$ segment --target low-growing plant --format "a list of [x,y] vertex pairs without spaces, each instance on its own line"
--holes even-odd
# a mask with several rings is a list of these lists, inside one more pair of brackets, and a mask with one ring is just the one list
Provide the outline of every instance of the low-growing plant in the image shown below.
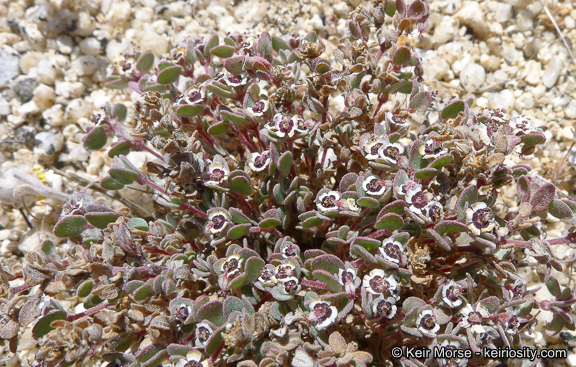
[[[135,182],[150,187],[158,196],[158,217],[142,218],[98,204],[86,191],[72,194],[53,231],[71,244],[66,252],[45,240],[41,250],[27,254],[24,266],[0,270],[3,293],[1,338],[8,340],[15,351],[19,329],[35,321],[33,335],[39,342],[37,362],[47,366],[82,365],[96,354],[113,366],[196,366],[237,364],[241,366],[360,366],[402,363],[406,366],[441,365],[483,365],[495,362],[478,355],[468,359],[392,358],[392,347],[438,347],[472,349],[524,346],[522,332],[532,329],[538,309],[554,313],[546,332],[552,335],[575,326],[570,306],[576,301],[570,289],[561,286],[551,270],[564,270],[549,246],[576,243],[575,233],[552,239],[545,236],[548,215],[574,224],[576,203],[560,196],[554,185],[531,171],[530,163],[516,163],[545,141],[544,127],[533,126],[524,116],[511,117],[503,110],[470,111],[472,100],[441,100],[423,84],[421,61],[410,47],[399,44],[399,37],[426,30],[429,8],[422,1],[384,0],[362,5],[350,15],[348,32],[327,59],[324,42],[313,32],[303,37],[230,35],[191,38],[156,62],[149,51],[124,56],[113,68],[107,86],[113,88],[130,88],[141,96],[134,106],[134,128],[126,124],[129,109],[120,104],[107,106],[93,115],[94,125],[83,140],[87,150],[98,150],[115,138],[107,154],[115,160],[100,186],[117,191]],[[537,259],[537,272],[555,300],[539,302],[517,271],[520,253]],[[146,150],[158,159],[142,170],[129,161],[129,151]],[[61,307],[59,298],[77,296],[84,306],[74,313]],[[515,185],[518,207],[508,208],[502,200],[503,189]],[[11,288],[9,281],[23,277],[25,284]]]

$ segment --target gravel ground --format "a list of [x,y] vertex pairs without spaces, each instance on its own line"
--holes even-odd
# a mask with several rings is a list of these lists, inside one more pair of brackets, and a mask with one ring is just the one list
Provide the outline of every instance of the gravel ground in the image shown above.
[[[0,219],[0,262],[9,266],[20,261],[26,253],[38,249],[42,239],[53,238],[52,228],[58,217],[61,192],[69,193],[97,182],[108,170],[111,160],[103,153],[88,154],[82,147],[81,140],[92,112],[106,102],[128,102],[136,96],[102,88],[109,62],[121,54],[136,50],[151,49],[156,56],[161,56],[189,36],[213,33],[257,33],[267,30],[273,34],[305,34],[315,29],[322,37],[334,42],[344,35],[346,15],[361,1],[317,0],[239,0],[233,1],[209,0],[168,1],[162,0],[121,1],[109,0],[0,0],[0,199],[2,203]],[[424,62],[426,83],[442,97],[474,98],[474,110],[484,107],[505,108],[513,115],[524,114],[539,125],[548,125],[546,146],[527,158],[536,169],[563,189],[562,195],[576,199],[576,155],[568,150],[574,139],[576,112],[576,65],[570,48],[576,43],[576,2],[517,0],[493,1],[429,0],[432,12],[430,30],[419,39],[406,37],[400,42],[415,43]],[[33,358],[35,346],[28,327],[22,337],[18,355],[11,360],[6,348],[0,346],[0,360],[6,359],[9,366],[27,365],[26,358]],[[551,314],[543,312],[537,317],[541,321],[534,334],[534,346],[569,348],[560,337],[546,337],[542,330]],[[150,196],[134,190],[124,190],[121,194],[147,212],[154,210]],[[574,249],[558,245],[555,252],[560,259],[574,257]],[[143,165],[150,157],[143,153],[131,153],[132,162]],[[559,223],[549,223],[549,237],[565,228]],[[524,275],[535,282],[539,279],[534,271],[525,268]],[[576,354],[571,354],[566,365],[576,366]],[[569,275],[557,274],[563,285],[568,284]],[[551,295],[544,289],[536,295],[543,300]],[[18,186],[18,199],[12,197],[13,189]],[[36,179],[46,183],[41,191]],[[124,205],[116,200],[113,204],[117,209]],[[100,200],[111,202],[109,197],[100,195]]]

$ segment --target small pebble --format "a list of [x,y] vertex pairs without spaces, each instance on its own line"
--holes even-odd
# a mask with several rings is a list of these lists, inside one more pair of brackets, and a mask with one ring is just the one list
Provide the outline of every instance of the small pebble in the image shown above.
[[576,99],[572,99],[568,104],[565,109],[564,111],[567,118],[575,119],[576,117]]
[[4,51],[0,51],[0,65],[3,65],[0,68],[0,87],[4,87],[8,84],[6,83],[20,74],[19,62],[19,58]]
[[53,104],[56,97],[54,89],[44,84],[39,84],[35,89],[33,93],[33,100],[36,105],[42,110],[49,108]]
[[88,37],[80,42],[79,46],[82,53],[86,55],[93,56],[98,56],[101,50],[101,43],[96,38],[92,37]]
[[572,367],[576,367],[576,354],[571,352],[569,352],[566,361],[568,365]]
[[58,49],[61,53],[65,54],[69,54],[72,52],[74,43],[73,42],[72,38],[66,35],[59,35],[56,40]]
[[547,88],[551,88],[555,86],[558,79],[562,70],[563,63],[562,59],[558,57],[554,57],[547,66],[544,71],[542,75],[542,84]]
[[98,66],[97,60],[94,56],[84,55],[77,58],[73,63],[73,69],[76,73],[76,74],[80,76],[91,75],[95,72]]
[[11,112],[11,108],[10,103],[1,96],[0,97],[0,116],[5,116],[10,114]]
[[55,104],[43,112],[42,115],[46,123],[53,127],[58,127],[62,125],[65,121],[63,117],[64,112],[63,111],[63,106],[60,104]]
[[461,24],[471,29],[475,36],[482,39],[489,35],[490,29],[489,25],[484,16],[484,11],[480,8],[480,3],[468,1],[464,3],[463,7],[455,14],[456,18],[460,21]]
[[460,80],[465,90],[471,93],[476,92],[484,84],[486,75],[484,68],[480,65],[475,63],[471,63],[466,66],[462,71],[460,75]]
[[16,94],[17,99],[22,103],[28,102],[33,96],[34,89],[36,88],[37,83],[35,79],[31,78],[24,77],[17,81],[14,87]]
[[47,155],[49,156],[61,151],[64,146],[64,137],[60,131],[45,131],[37,134],[34,138],[34,153],[41,155]]

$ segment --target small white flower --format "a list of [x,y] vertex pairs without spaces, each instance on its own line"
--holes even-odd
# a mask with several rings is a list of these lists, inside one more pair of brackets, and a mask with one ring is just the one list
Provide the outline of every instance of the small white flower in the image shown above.
[[402,244],[399,242],[389,238],[389,239],[384,240],[381,247],[378,248],[384,258],[389,261],[395,263],[400,263],[402,258],[403,248]]
[[318,209],[322,212],[332,210],[338,210],[338,202],[341,198],[340,192],[335,191],[330,191],[317,196],[317,205]]
[[385,116],[390,126],[390,131],[388,132],[393,132],[408,128],[409,128],[410,125],[406,120],[394,115],[394,114],[390,112],[386,112]]
[[348,268],[346,269],[339,269],[338,276],[338,281],[340,285],[345,286],[348,284],[353,284],[355,279],[356,279],[356,274],[355,270]]
[[397,193],[402,196],[406,196],[408,194],[408,190],[412,190],[421,191],[422,187],[422,186],[414,181],[410,180],[408,182],[404,184],[399,186],[397,189]]
[[349,198],[345,200],[348,208],[348,210],[356,212],[360,211],[360,209],[358,205],[356,204],[356,200],[352,198]]
[[[294,137],[296,130],[296,124],[294,119],[282,114],[276,114],[274,118],[276,125],[276,132],[275,132],[278,137]],[[277,118],[278,115],[280,115],[280,118]]]
[[369,175],[371,176],[366,177],[362,184],[363,189],[365,190],[367,194],[375,196],[380,196],[384,193],[386,188],[384,182],[378,177],[374,175]]
[[471,332],[478,334],[487,332],[486,330],[482,325],[483,318],[488,317],[489,315],[488,310],[484,307],[480,305],[476,305],[476,310],[471,304],[467,304],[460,312],[463,317],[461,321],[461,326],[464,328],[471,328]]
[[176,367],[207,367],[209,366],[208,361],[207,359],[203,361],[201,361],[201,360],[203,356],[201,352],[195,349],[187,353],[187,355],[185,359],[181,359],[173,366]]
[[240,271],[240,268],[242,264],[243,260],[240,256],[239,254],[231,254],[226,260],[221,263],[220,267],[220,271],[228,276],[229,276]]
[[[442,344],[441,343],[441,348],[453,350],[458,349],[460,349],[460,343],[456,341],[452,340],[444,340]],[[448,359],[444,358],[439,358],[440,365],[443,366],[448,366],[449,364],[449,360],[453,362],[452,366],[454,365],[458,366],[462,362],[461,358]]]
[[378,148],[378,153],[380,157],[390,163],[394,164],[398,164],[398,159],[404,152],[404,148],[401,144],[397,143],[387,143]]
[[240,86],[247,84],[248,79],[246,75],[234,74],[227,72],[229,71],[224,71],[223,81],[229,86],[235,87]]
[[482,202],[478,202],[473,204],[468,208],[466,210],[466,218],[468,225],[470,229],[475,235],[479,235],[484,232],[490,232],[494,229],[496,225],[494,212],[489,208],[488,208],[486,203]]
[[206,323],[199,323],[196,327],[195,338],[197,347],[198,346],[205,347],[206,343],[213,332],[212,328]]
[[430,201],[421,211],[422,214],[427,218],[433,222],[435,222],[439,221],[443,213],[443,206],[437,201]]
[[301,289],[301,286],[299,282],[299,279],[295,277],[290,277],[283,279],[281,282],[280,289],[286,294],[294,294],[298,293]]
[[190,87],[184,94],[184,95],[179,98],[178,103],[179,104],[189,105],[193,105],[201,103],[203,103],[206,94],[204,88]]
[[258,100],[252,107],[248,107],[247,110],[250,115],[254,117],[261,117],[267,111],[269,106],[269,102],[266,100]]
[[509,126],[512,128],[512,132],[515,134],[522,133],[527,133],[534,129],[534,127],[530,119],[522,115],[521,115],[513,117],[509,122]]
[[422,191],[421,185],[420,185],[408,190],[406,196],[406,202],[411,204],[410,209],[413,212],[418,214],[423,215],[422,210],[429,204],[430,196]]
[[338,311],[335,306],[330,306],[329,302],[318,300],[316,300],[311,302],[309,307],[311,311],[309,317],[311,320],[316,322],[316,329],[321,330],[326,328],[330,325],[335,322],[337,317]]
[[396,299],[392,297],[389,297],[385,299],[383,295],[381,295],[373,301],[372,306],[373,315],[380,318],[384,317],[388,319],[392,319],[395,315],[397,311],[397,306],[395,305]]
[[254,55],[254,51],[256,42],[255,38],[251,36],[247,36],[249,37],[245,37],[243,41],[240,45],[239,55],[240,54],[242,54],[252,56]]
[[281,264],[275,267],[275,277],[278,281],[283,282],[287,281],[287,280],[292,278],[295,274],[295,269],[296,267],[293,261],[287,261],[283,264]]
[[211,212],[208,216],[208,220],[207,229],[213,234],[221,232],[228,226],[229,222],[230,215],[226,211],[221,209],[218,209]]
[[459,307],[463,302],[459,295],[463,292],[462,291],[461,287],[452,280],[444,284],[442,291],[443,300],[449,307],[454,308]]
[[518,329],[520,325],[520,322],[516,315],[512,314],[506,314],[501,316],[501,318],[504,324],[504,328],[508,334],[512,335],[516,335],[518,333]]
[[384,294],[388,292],[396,290],[398,286],[398,279],[393,275],[386,277],[385,271],[381,269],[373,269],[369,274],[364,276],[363,282],[363,286],[372,294],[377,295]]
[[282,246],[281,251],[283,258],[288,259],[286,258],[291,258],[299,256],[300,252],[300,251],[299,247],[295,244],[291,242],[287,242]]
[[255,152],[249,154],[248,156],[247,163],[250,169],[255,172],[260,172],[267,168],[271,161],[270,151],[266,150],[261,153]]
[[293,120],[296,132],[301,133],[299,134],[304,134],[308,132],[308,127],[304,119],[297,115],[295,115],[292,117],[292,121]]
[[275,271],[268,268],[264,268],[261,272],[261,273],[258,279],[263,285],[272,285],[277,283],[278,281],[275,277]]
[[379,150],[386,142],[384,139],[378,138],[379,139],[374,139],[364,145],[364,154],[367,160],[375,160],[380,158],[380,156],[378,152]]
[[419,330],[424,333],[432,334],[436,334],[440,329],[440,325],[436,321],[435,316],[432,310],[423,310],[419,315],[416,323]]
[[447,153],[449,149],[443,148],[441,141],[435,138],[428,138],[425,142],[419,149],[419,153],[422,154],[424,159],[436,158]]
[[230,172],[228,168],[224,164],[214,162],[209,165],[208,169],[208,173],[209,179],[206,183],[217,184],[221,183],[227,179]]

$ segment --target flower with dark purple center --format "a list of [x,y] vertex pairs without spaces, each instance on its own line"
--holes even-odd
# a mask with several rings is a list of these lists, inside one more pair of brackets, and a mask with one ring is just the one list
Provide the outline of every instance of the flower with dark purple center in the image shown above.
[[425,159],[430,159],[436,158],[448,152],[448,149],[442,147],[442,143],[438,138],[433,137],[426,140],[423,145],[419,147],[419,152],[423,157]]
[[408,129],[410,125],[406,120],[397,116],[390,112],[385,113],[386,121],[387,121],[389,126],[389,130],[388,133],[396,132],[402,130]]
[[366,177],[362,184],[363,189],[365,190],[367,194],[375,196],[380,196],[384,193],[386,188],[384,182],[378,177],[374,175],[369,175],[371,176]]
[[414,192],[421,191],[423,186],[419,184],[414,181],[411,180],[406,183],[402,185],[400,185],[397,189],[397,193],[402,196],[406,196],[408,193],[410,189]]
[[509,122],[509,126],[511,127],[513,133],[516,134],[522,133],[523,134],[529,133],[530,131],[534,129],[533,125],[530,119],[529,119],[522,115],[521,115],[513,117]]
[[403,251],[403,247],[401,243],[392,239],[385,239],[379,249],[379,250],[384,258],[387,260],[397,264],[401,262]]
[[220,163],[215,162],[211,164],[210,164],[208,168],[208,176],[209,180],[205,183],[217,184],[221,183],[228,178],[229,170],[227,167]]
[[419,185],[413,189],[409,189],[406,195],[406,202],[411,204],[410,209],[413,212],[418,214],[423,215],[422,211],[428,204],[430,199],[429,195],[422,192],[421,186]]
[[209,367],[208,359],[201,362],[203,356],[201,352],[195,349],[187,353],[186,357],[181,359],[172,366],[177,367]]
[[275,276],[275,271],[268,268],[264,268],[261,272],[258,281],[265,285],[272,285],[277,283],[278,281]]
[[436,334],[440,328],[440,326],[437,322],[433,311],[431,310],[425,310],[420,312],[416,323],[419,330],[424,333],[431,334]]
[[220,271],[224,274],[228,276],[229,276],[240,271],[240,268],[242,264],[243,260],[240,256],[239,254],[231,254],[226,260],[221,263],[220,267]]
[[386,277],[385,271],[381,269],[373,269],[369,274],[364,276],[363,282],[363,286],[372,294],[376,295],[383,294],[387,293],[396,289],[398,285],[398,279],[393,275]]
[[347,284],[353,283],[356,278],[356,272],[352,269],[339,269],[338,277],[338,281],[341,285],[345,286]]
[[515,335],[518,333],[518,329],[520,325],[520,321],[515,314],[506,314],[501,316],[504,322],[505,329],[507,333],[511,335]]
[[285,115],[282,115],[282,118],[276,119],[275,117],[276,123],[276,135],[280,137],[292,137],[295,135],[296,129],[295,130],[296,125],[293,119]]
[[472,333],[485,333],[486,329],[482,326],[483,318],[488,317],[489,313],[487,309],[481,305],[474,307],[470,304],[468,304],[459,312],[462,316],[461,325],[464,328],[471,328]]
[[328,302],[319,300],[316,300],[311,302],[309,307],[311,311],[309,319],[316,322],[316,329],[320,330],[324,329],[336,321],[338,310]]
[[224,230],[228,226],[229,222],[230,215],[224,210],[219,209],[211,212],[208,216],[208,222],[207,227],[211,233],[215,234],[220,232]]
[[182,304],[178,309],[176,314],[176,318],[182,321],[186,320],[192,311],[192,308],[189,306]]
[[206,343],[213,332],[212,328],[206,323],[199,323],[196,328],[195,336],[196,340],[196,344],[199,346],[204,347],[206,346]]
[[254,56],[255,52],[255,46],[256,42],[254,37],[250,36],[249,37],[245,37],[242,43],[240,43],[239,54],[243,55]]
[[379,139],[374,139],[365,144],[364,147],[363,152],[364,150],[364,156],[369,160],[375,160],[380,158],[380,156],[378,152],[379,150],[386,142],[384,139],[378,138]]
[[282,280],[278,279],[282,282],[281,288],[282,286],[282,288],[286,294],[294,294],[300,291],[301,287],[300,283],[299,285],[299,280],[295,277],[290,277]]
[[338,210],[338,203],[341,198],[340,192],[335,191],[330,191],[322,194],[317,197],[317,206],[320,211]]
[[203,102],[205,97],[205,92],[203,88],[191,87],[185,93],[179,100],[179,104],[192,105],[198,104]]
[[398,164],[398,159],[404,152],[404,148],[401,144],[397,143],[391,143],[393,144],[387,142],[378,149],[378,153],[381,159],[383,159],[388,162],[394,164]]
[[271,161],[270,151],[266,150],[261,153],[255,152],[249,154],[248,156],[247,163],[250,169],[255,172],[260,172],[267,168]]
[[295,125],[295,131],[301,134],[304,134],[308,132],[308,127],[304,119],[297,115],[293,115],[292,119]]
[[443,206],[437,201],[430,201],[421,211],[422,215],[423,215],[428,219],[433,222],[437,222],[442,218],[443,210]]
[[228,86],[235,87],[239,86],[244,85],[247,83],[247,77],[243,75],[230,73],[226,71],[224,74],[224,78],[223,79],[224,81]]
[[490,232],[494,229],[496,225],[494,212],[489,208],[488,208],[486,203],[482,202],[478,202],[471,205],[472,206],[466,209],[466,217],[468,226],[472,232],[476,235],[480,235],[481,233]]
[[280,281],[284,281],[289,278],[293,277],[295,274],[295,265],[292,261],[288,261],[284,264],[283,264],[276,266],[275,271],[275,275],[276,279]]
[[252,107],[248,107],[247,110],[250,115],[254,117],[261,117],[268,110],[269,102],[266,100],[258,100]]
[[395,315],[397,311],[397,306],[395,305],[396,299],[392,297],[385,298],[381,295],[373,301],[372,306],[372,311],[376,318],[383,318],[392,319]]
[[453,308],[460,306],[463,302],[460,296],[462,293],[462,288],[452,280],[444,284],[442,290],[443,301],[450,307]]
[[298,246],[293,243],[289,242],[287,242],[281,249],[282,254],[285,259],[288,258],[295,257],[299,256],[300,252],[300,250]]

